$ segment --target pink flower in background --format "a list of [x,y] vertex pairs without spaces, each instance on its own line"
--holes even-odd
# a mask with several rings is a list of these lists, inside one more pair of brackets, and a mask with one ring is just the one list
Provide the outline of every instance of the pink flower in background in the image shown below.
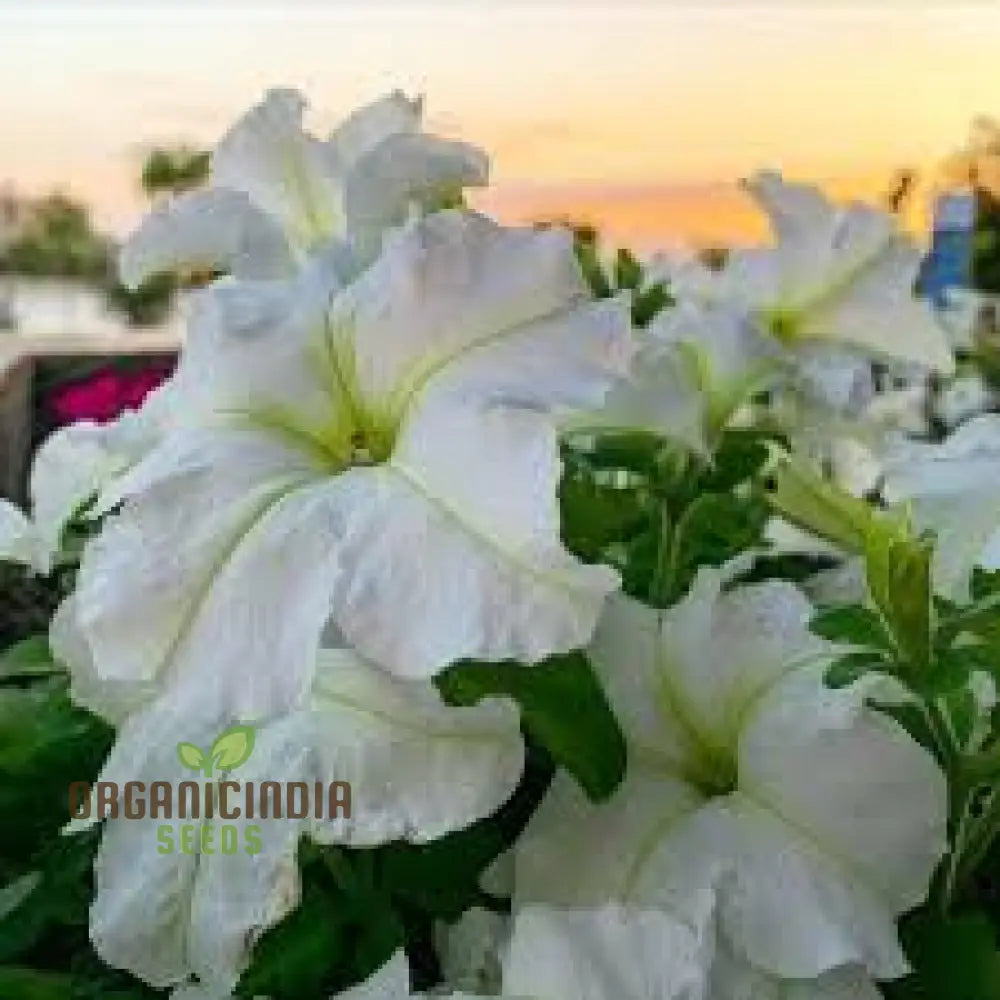
[[101,423],[115,419],[125,410],[138,409],[148,394],[169,376],[172,364],[157,361],[135,371],[118,371],[112,366],[104,366],[85,379],[61,385],[52,390],[47,399],[47,407],[55,426],[61,426],[83,420],[90,420]]

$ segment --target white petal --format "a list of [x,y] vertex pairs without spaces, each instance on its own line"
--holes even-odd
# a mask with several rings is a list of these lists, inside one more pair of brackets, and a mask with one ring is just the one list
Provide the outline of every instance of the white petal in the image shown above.
[[524,752],[517,709],[510,701],[492,699],[470,708],[447,707],[431,682],[399,680],[363,661],[348,650],[326,650],[321,653],[312,698],[312,723],[316,771],[309,778],[320,782],[348,781],[352,788],[350,821],[334,819],[314,825],[313,836],[321,842],[371,846],[399,839],[422,843],[465,827],[497,809],[514,792],[522,773]]
[[721,306],[725,308],[746,311],[774,302],[780,294],[782,278],[781,258],[774,251],[766,248],[733,249],[727,256],[725,267],[721,270],[713,269],[696,260],[686,261],[673,267],[669,276],[671,293],[677,297],[679,305],[689,303],[701,308]]
[[[525,400],[536,385],[573,387],[573,372],[580,366],[591,376],[598,367],[604,368],[605,388],[615,374],[625,374],[632,350],[625,306],[617,306],[619,318],[609,338],[606,318],[594,332],[585,318],[590,315],[607,317],[608,304],[596,310],[587,291],[567,232],[504,228],[475,213],[449,210],[432,214],[406,227],[392,238],[379,260],[334,303],[333,315],[354,322],[358,374],[361,385],[378,399],[394,394],[404,402],[417,396],[433,380],[450,380],[454,369],[476,364],[480,355],[488,355],[487,369],[495,371],[495,380],[505,386],[511,380],[510,366],[516,364],[523,386],[520,399]],[[584,387],[587,402],[592,402],[592,377]],[[537,324],[545,330],[532,337],[531,324]],[[517,342],[513,350],[504,346],[513,337]],[[476,383],[482,386],[482,369]]]
[[[298,874],[294,858],[302,823],[292,820],[227,819],[224,824],[236,828],[238,850],[232,854],[221,854],[221,820],[213,821],[217,832],[215,854],[185,854],[181,849],[183,826],[202,822],[196,819],[122,818],[107,820],[96,864],[96,895],[91,911],[91,936],[98,954],[109,964],[130,971],[152,985],[163,986],[185,981],[195,973],[205,987],[223,992],[233,987],[248,961],[250,948],[261,932],[279,920],[298,903]],[[101,779],[117,781],[123,792],[127,781],[143,781],[148,804],[153,781],[169,781],[179,802],[178,784],[186,780],[201,784],[206,780],[180,766],[177,756],[177,737],[207,747],[221,727],[199,708],[196,696],[186,704],[169,700],[129,720],[121,732]],[[267,729],[259,731],[252,760],[256,766],[238,774],[239,779],[287,781],[301,771],[305,749],[291,759],[276,753]],[[245,830],[255,825],[261,850],[250,855]],[[166,851],[161,828],[171,830],[173,850]]]
[[660,619],[656,611],[622,594],[615,594],[607,601],[589,650],[590,659],[601,680],[611,704],[633,750],[682,774],[692,749],[685,731],[677,726],[664,725],[662,700],[657,697],[661,659]]
[[392,955],[389,961],[362,983],[338,994],[336,1000],[407,1000],[411,997],[409,964],[405,952],[400,949]]
[[514,659],[532,663],[552,653],[579,648],[589,640],[605,596],[618,584],[615,574],[607,568],[580,564],[560,542],[556,490],[560,472],[555,431],[544,414],[523,410],[476,410],[444,406],[428,409],[406,429],[388,465],[351,471],[332,480],[331,497],[344,524],[337,553],[342,573],[335,597],[334,619],[350,643],[364,655],[402,677],[428,677],[459,658]]
[[[728,808],[740,842],[740,890],[727,897],[729,933],[756,963],[778,974],[808,976],[845,962],[864,963],[875,976],[892,977],[905,971],[896,940],[894,917],[924,901],[932,874],[946,847],[947,791],[944,777],[931,756],[891,719],[865,706],[863,689],[825,690],[819,672],[801,671],[780,685],[757,708],[740,738],[740,786]],[[794,905],[797,927],[815,924],[816,934],[793,945],[791,934],[781,930],[780,912]]]
[[475,995],[497,995],[502,988],[500,951],[508,946],[511,920],[509,916],[477,907],[466,910],[454,924],[437,922],[434,931],[434,943],[441,966],[443,983],[442,992],[462,991]]
[[401,948],[376,972],[372,973],[363,983],[337,994],[338,1000],[410,1000],[410,964],[406,958],[406,952]]
[[799,348],[794,352],[800,380],[809,397],[821,405],[840,411],[855,412],[870,402],[874,395],[871,361],[866,357],[825,344],[810,343]]
[[245,192],[218,188],[185,193],[153,210],[123,246],[119,258],[119,274],[124,285],[134,288],[151,275],[176,270],[221,270],[244,278],[276,278],[290,273],[293,261],[285,236],[277,220],[256,207]]
[[727,402],[732,410],[750,394],[763,388],[779,374],[780,352],[748,322],[745,315],[730,307],[705,305],[682,300],[674,306],[661,311],[646,330],[647,335],[659,342],[688,345],[687,350],[694,353],[702,387],[707,392]]
[[1000,494],[1000,419],[992,413],[970,419],[941,444],[910,444],[887,457],[884,490],[885,498],[892,502],[909,501],[908,506],[918,527],[933,530],[937,536],[933,571],[935,588],[952,599],[967,600],[969,595],[969,576],[974,566],[989,558],[988,549],[1000,524],[997,501]]
[[316,372],[315,352],[309,346],[319,339],[329,298],[338,285],[338,279],[326,260],[315,257],[290,281],[218,281],[194,298],[188,333],[175,375],[170,383],[173,426],[194,427],[230,422],[236,417],[273,410],[299,415],[307,425],[321,425],[329,416],[330,400]]
[[762,808],[740,791],[726,798],[715,799],[673,830],[657,850],[659,892],[683,899],[683,886],[719,880],[721,934],[756,965],[773,975],[807,979],[848,962],[863,963],[878,976],[893,978],[908,970],[896,937],[895,923],[879,893],[854,877],[842,864],[767,808]]
[[815,186],[784,181],[780,174],[770,171],[760,171],[744,183],[744,187],[767,214],[773,231],[779,243],[805,250],[816,237],[817,233],[833,227],[835,217],[835,210],[829,201]]
[[769,519],[765,528],[765,538],[768,543],[768,555],[800,554],[825,557],[841,558],[841,551],[826,540],[777,516]]
[[[126,501],[121,513],[109,518],[102,531],[85,549],[75,600],[77,620],[91,648],[100,678],[127,682],[161,680],[189,672],[203,675],[206,661],[214,667],[203,679],[203,697],[227,699],[232,713],[249,717],[293,703],[310,675],[318,637],[327,616],[330,575],[337,558],[331,550],[315,551],[324,515],[305,486],[312,478],[297,456],[252,435],[213,436],[207,433],[186,439],[178,434],[131,473],[125,485]],[[293,580],[295,600],[285,600]]]
[[803,594],[789,582],[775,581],[743,587],[722,594],[725,570],[701,568],[686,598],[662,615],[660,669],[653,683],[670,693],[669,702],[674,708],[674,725],[680,725],[703,751],[731,755],[747,709],[782,677],[812,662],[830,657],[829,644],[813,636],[807,625],[815,611]]
[[488,178],[488,159],[482,151],[470,145],[417,134],[397,134],[386,139],[355,161],[345,180],[345,199],[348,233],[360,260],[366,263],[374,260],[381,248],[383,233],[389,228],[403,224],[409,217],[413,206],[434,208],[436,199],[469,186],[484,186]]
[[33,524],[21,510],[6,500],[0,499],[0,562],[7,561],[23,564],[35,568],[43,562],[41,546],[38,541]]
[[776,688],[744,731],[741,743],[741,771],[781,814],[794,816],[797,823],[813,832],[830,852],[867,870],[897,914],[913,908],[925,899],[930,876],[944,849],[947,794],[944,777],[933,758],[892,719],[865,706],[863,687],[836,691],[811,689],[816,677],[805,671]]
[[858,556],[846,560],[840,565],[818,572],[802,583],[803,589],[816,606],[830,606],[848,604],[864,604],[868,598],[865,568],[863,560]]
[[954,370],[954,360],[943,329],[926,303],[915,299],[890,303],[880,303],[850,298],[841,301],[827,313],[810,321],[807,336],[815,335],[838,340],[863,348],[879,356],[913,361],[948,375]]
[[868,975],[857,966],[849,966],[832,971],[814,979],[786,979],[770,976],[733,955],[726,947],[717,950],[712,966],[710,985],[706,1000],[880,1000],[882,995]]
[[625,780],[609,800],[596,807],[569,776],[558,772],[548,793],[513,850],[515,861],[515,907],[538,903],[562,907],[593,908],[612,901],[648,906],[666,903],[696,922],[704,913],[706,892],[712,892],[714,875],[695,884],[664,884],[660,878],[664,853],[659,848],[672,829],[682,824],[701,807],[704,798],[681,780],[651,769],[642,758],[632,760]]
[[189,979],[186,951],[190,898],[197,870],[196,856],[177,853],[165,856],[158,853],[157,827],[160,822],[119,819],[107,823],[95,862],[96,891],[90,914],[90,936],[97,954],[110,966],[128,970],[150,985],[163,988]]
[[631,376],[613,386],[606,396],[600,410],[579,420],[582,428],[605,427],[654,432],[676,440],[701,454],[708,454],[708,400],[692,379],[690,366],[677,350],[648,344],[634,358]]
[[[235,987],[238,977],[250,962],[252,947],[264,932],[277,924],[300,904],[300,879],[296,859],[296,848],[303,827],[299,821],[273,818],[255,822],[242,817],[224,823],[235,831],[238,848],[235,854],[202,859],[191,895],[187,957],[191,969],[204,982],[217,984],[219,988]],[[251,826],[259,832],[260,852],[246,854],[247,830]],[[272,769],[263,776],[263,780],[286,780],[282,774]],[[221,841],[221,832],[216,839],[216,852]]]
[[510,996],[569,997],[586,1000],[701,1000],[707,970],[706,959],[711,947],[706,947],[698,930],[662,910],[629,908],[611,905],[591,910],[558,910],[533,905],[517,912],[509,955],[504,967],[504,992]]
[[422,99],[409,99],[398,89],[355,110],[332,131],[327,143],[336,161],[343,168],[350,168],[364,155],[392,136],[413,134],[420,130],[422,115]]
[[50,623],[49,642],[54,659],[65,666],[70,676],[70,694],[73,701],[115,725],[124,721],[128,716],[153,700],[158,692],[158,686],[153,682],[140,680],[130,683],[120,680],[103,680],[98,674],[94,663],[93,652],[77,619],[75,595],[70,595],[58,608]]
[[68,522],[84,503],[95,498],[101,489],[111,478],[125,469],[133,457],[128,446],[129,425],[138,418],[128,413],[121,420],[109,425],[98,425],[88,421],[78,422],[58,430],[48,437],[36,453],[31,470],[29,489],[32,499],[33,521],[45,552],[54,555],[58,550],[62,534]]
[[332,157],[326,145],[303,131],[301,122],[306,100],[294,90],[276,89],[268,91],[263,101],[242,117],[221,140],[212,157],[212,186],[245,192],[257,206],[280,221],[290,242],[301,249],[310,249],[318,243],[343,231],[342,195]]
[[905,237],[897,232],[891,219],[883,213],[855,205],[841,215],[834,233],[829,267],[825,276],[828,289],[816,288],[812,305],[807,305],[807,321],[803,336],[844,341],[880,355],[912,361],[949,374],[954,368],[954,361],[946,331],[927,302],[916,298],[913,290],[921,258],[919,250]]

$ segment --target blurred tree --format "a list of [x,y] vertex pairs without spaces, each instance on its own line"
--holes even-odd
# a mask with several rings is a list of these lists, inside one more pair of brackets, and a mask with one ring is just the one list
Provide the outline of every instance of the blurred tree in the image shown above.
[[103,281],[108,273],[109,242],[92,228],[88,208],[57,191],[34,204],[21,230],[14,235],[0,253],[0,272],[14,274],[59,277]]
[[140,181],[143,191],[152,199],[164,194],[175,195],[202,185],[209,177],[211,156],[209,152],[182,146],[174,149],[158,147],[150,151],[141,170]]

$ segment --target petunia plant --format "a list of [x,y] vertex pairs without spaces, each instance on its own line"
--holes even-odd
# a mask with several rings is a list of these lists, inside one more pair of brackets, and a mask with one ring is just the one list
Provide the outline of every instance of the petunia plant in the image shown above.
[[159,207],[124,246],[120,264],[126,284],[168,269],[208,269],[218,277],[195,294],[177,371],[136,409],[107,424],[76,423],[44,441],[32,466],[29,510],[0,503],[0,558],[12,566],[11,604],[33,578],[48,581],[59,603],[10,626],[0,661],[0,996],[311,1000],[489,996],[569,1000],[988,1000],[999,996],[1000,726],[996,712],[1000,585],[996,569],[999,434],[992,420],[965,406],[950,437],[886,420],[879,374],[904,369],[944,393],[955,387],[954,334],[913,290],[920,253],[889,216],[763,172],[745,184],[773,224],[773,243],[705,264],[604,253],[593,233],[554,226],[508,227],[469,208],[464,189],[487,183],[486,156],[472,146],[421,131],[422,102],[394,93],[355,112],[325,140],[304,131],[302,96],[274,89],[227,132],[213,154],[210,185]]

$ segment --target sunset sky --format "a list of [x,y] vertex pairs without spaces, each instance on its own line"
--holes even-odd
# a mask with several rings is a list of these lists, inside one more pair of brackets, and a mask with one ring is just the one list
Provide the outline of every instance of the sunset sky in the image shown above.
[[28,194],[64,187],[89,201],[102,225],[125,232],[145,207],[135,181],[144,148],[182,140],[207,145],[269,85],[298,85],[312,100],[311,124],[322,132],[353,106],[396,86],[425,94],[432,129],[478,143],[492,153],[494,188],[481,204],[511,220],[558,214],[593,220],[617,240],[642,248],[751,239],[761,232],[761,222],[733,187],[733,180],[763,165],[824,182],[841,195],[877,196],[897,166],[931,166],[962,140],[975,113],[1000,113],[1000,4],[934,6],[911,2],[772,3],[567,0],[563,3],[397,0],[286,0],[282,3],[115,0],[0,0],[0,175]]

